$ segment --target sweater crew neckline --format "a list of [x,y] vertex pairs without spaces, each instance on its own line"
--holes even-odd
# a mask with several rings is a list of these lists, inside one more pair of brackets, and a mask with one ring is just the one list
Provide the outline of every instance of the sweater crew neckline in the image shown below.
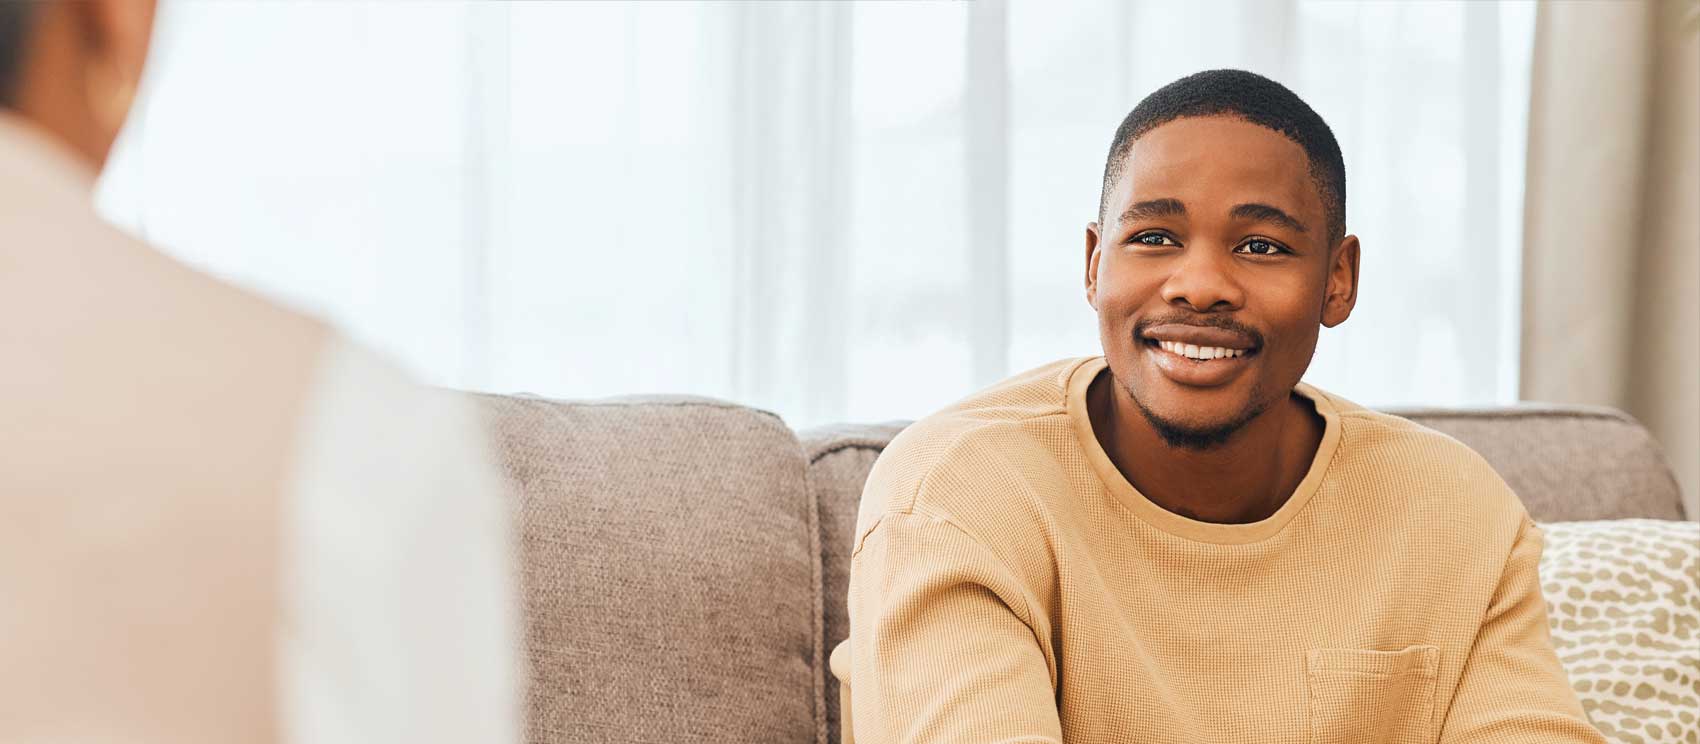
[[1267,539],[1277,534],[1301,512],[1319,488],[1339,446],[1341,424],[1337,409],[1326,394],[1301,381],[1293,391],[1310,402],[1325,422],[1324,433],[1305,476],[1288,499],[1275,513],[1260,521],[1240,524],[1224,524],[1199,521],[1171,512],[1151,501],[1136,489],[1112,462],[1095,435],[1087,408],[1087,393],[1093,381],[1107,370],[1107,360],[1101,356],[1084,359],[1067,375],[1066,410],[1074,425],[1076,435],[1095,473],[1111,494],[1136,516],[1149,525],[1173,536],[1192,541],[1226,545],[1249,544]]

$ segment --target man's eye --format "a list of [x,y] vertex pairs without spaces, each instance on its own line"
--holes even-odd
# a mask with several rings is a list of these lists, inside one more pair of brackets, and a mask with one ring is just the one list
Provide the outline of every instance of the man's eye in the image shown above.
[[1288,251],[1280,246],[1270,241],[1259,239],[1253,239],[1247,241],[1236,248],[1236,252],[1257,255],[1276,255]]
[[1147,245],[1162,246],[1179,245],[1168,236],[1161,233],[1144,233],[1134,237],[1133,242]]

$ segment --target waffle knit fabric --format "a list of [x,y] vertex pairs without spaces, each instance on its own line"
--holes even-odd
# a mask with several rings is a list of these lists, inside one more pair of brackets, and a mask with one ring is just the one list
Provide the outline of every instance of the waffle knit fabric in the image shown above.
[[1097,357],[1059,362],[1013,378],[917,423],[892,442],[869,476],[859,513],[849,593],[850,639],[834,661],[848,688],[855,743],[901,742],[1229,742],[1540,743],[1604,741],[1589,724],[1552,649],[1537,569],[1543,538],[1514,494],[1481,458],[1457,441],[1399,418],[1370,411],[1302,384],[1296,389],[1325,420],[1325,433],[1309,471],[1287,503],[1263,522],[1229,525],[1198,522],[1164,510],[1137,493],[1097,444],[1084,406],[1088,387],[1107,365]]

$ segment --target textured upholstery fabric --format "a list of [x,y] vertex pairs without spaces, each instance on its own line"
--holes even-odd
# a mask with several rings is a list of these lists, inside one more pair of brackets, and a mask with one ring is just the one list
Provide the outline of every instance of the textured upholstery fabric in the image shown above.
[[[902,428],[902,424],[864,426],[846,425],[810,430],[805,451],[809,464],[809,483],[820,508],[824,616],[823,630],[828,650],[849,634],[846,604],[846,589],[849,580],[850,552],[863,482],[882,449]],[[824,701],[827,728],[835,742],[841,729],[840,706],[837,681],[823,668],[823,681],[828,692]]]
[[528,665],[528,741],[534,744],[577,742],[804,742],[825,740],[818,527],[799,443],[781,420],[769,414],[710,400],[671,398],[576,402],[480,395],[499,439],[503,459],[519,500],[520,541]]
[[[1402,410],[1393,412],[1454,437],[1479,452],[1517,492],[1537,521],[1565,521],[1628,518],[1683,519],[1679,492],[1664,458],[1646,430],[1628,416],[1608,409],[1548,406],[1522,406],[1482,410]],[[820,509],[826,648],[830,650],[848,635],[846,600],[850,548],[863,481],[880,451],[904,426],[903,422],[873,425],[841,425],[807,430],[799,434],[810,461],[809,481]],[[829,732],[835,742],[839,731],[837,701],[828,696]]]
[[[577,402],[479,394],[499,437],[502,457],[518,498],[528,669],[528,742],[837,741],[837,685],[826,670],[823,653],[845,637],[848,555],[862,484],[873,462],[903,424],[836,426],[802,433],[803,445],[775,416],[704,399],[658,398]],[[1678,518],[1679,501],[1668,469],[1644,430],[1622,415],[1600,409],[1537,409],[1406,414],[1477,449],[1503,474],[1541,521],[1630,517]]]
[[1662,741],[1700,743],[1700,589],[1700,523],[1647,520],[1611,520],[1545,524],[1546,550],[1541,562],[1544,594],[1549,606],[1553,644],[1592,723],[1609,741],[1622,744]]
[[1650,433],[1627,414],[1605,408],[1570,406],[1527,405],[1515,407],[1478,410],[1402,410],[1390,411],[1456,438],[1482,455],[1519,495],[1533,517],[1539,522],[1642,518],[1677,520],[1684,519],[1680,490],[1663,455]]

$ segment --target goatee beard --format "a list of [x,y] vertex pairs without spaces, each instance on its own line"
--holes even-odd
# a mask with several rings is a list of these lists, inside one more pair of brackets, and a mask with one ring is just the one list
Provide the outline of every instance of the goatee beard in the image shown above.
[[1220,447],[1228,442],[1237,431],[1268,408],[1268,403],[1259,401],[1260,396],[1253,396],[1253,403],[1234,418],[1220,424],[1202,427],[1192,426],[1164,418],[1149,408],[1130,389],[1129,394],[1144,417],[1167,446],[1178,449],[1205,451]]

